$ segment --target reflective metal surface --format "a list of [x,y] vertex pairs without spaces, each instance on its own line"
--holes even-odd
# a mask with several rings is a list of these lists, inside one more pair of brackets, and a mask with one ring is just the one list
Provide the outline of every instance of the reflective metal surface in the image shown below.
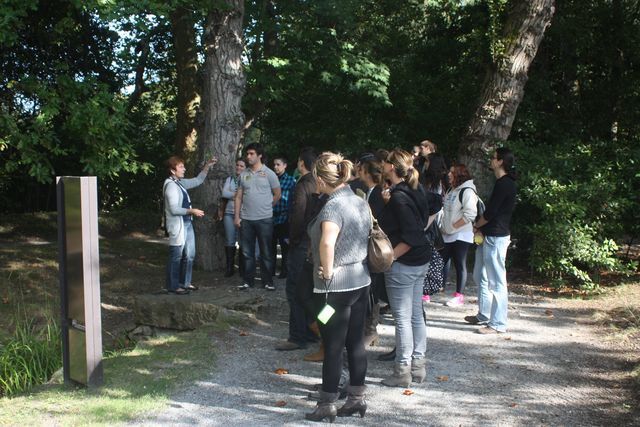
[[102,347],[98,239],[97,186],[96,177],[58,177],[57,181],[58,189],[58,215],[60,262],[60,283],[63,337],[64,381],[73,381],[84,385],[96,386],[102,384]]

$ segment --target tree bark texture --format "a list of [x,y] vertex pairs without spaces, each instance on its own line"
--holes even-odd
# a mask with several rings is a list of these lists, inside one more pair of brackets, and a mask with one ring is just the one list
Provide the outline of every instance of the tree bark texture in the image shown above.
[[466,133],[460,145],[459,156],[460,161],[467,166],[473,176],[480,195],[487,197],[491,189],[492,174],[488,167],[490,153],[509,137],[518,107],[523,99],[525,86],[528,78],[528,72],[555,11],[555,0],[517,0],[505,26],[504,40],[507,42],[504,54],[487,75],[478,107],[471,120]]
[[221,221],[214,221],[214,215],[219,204],[224,180],[233,173],[238,148],[242,135],[244,120],[241,103],[245,91],[246,81],[242,66],[243,40],[243,25],[244,4],[243,0],[227,0],[225,9],[214,9],[208,15],[205,26],[204,38],[206,58],[202,105],[202,112],[204,116],[204,131],[198,141],[197,155],[199,160],[205,160],[214,155],[220,160],[210,171],[207,179],[194,193],[195,207],[202,207],[207,215],[195,221],[196,243],[196,265],[210,272],[224,265],[224,231]]
[[196,36],[193,19],[190,11],[183,7],[179,7],[171,13],[170,19],[174,43],[174,51],[176,60],[177,92],[177,106],[175,152],[185,158],[188,171],[193,172],[195,162],[198,134],[196,124],[196,118],[200,104],[200,84],[198,80],[198,61],[196,45]]

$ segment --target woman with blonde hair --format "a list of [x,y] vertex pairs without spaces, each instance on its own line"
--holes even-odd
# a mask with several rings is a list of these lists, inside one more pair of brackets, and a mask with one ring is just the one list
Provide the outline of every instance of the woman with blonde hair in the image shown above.
[[424,230],[428,222],[429,212],[428,202],[423,189],[419,185],[418,171],[414,168],[411,154],[403,150],[396,149],[389,153],[384,166],[385,177],[391,181],[390,198],[381,215],[380,224],[394,247],[394,261],[389,271],[385,273],[386,288],[396,327],[396,355],[393,375],[383,380],[382,384],[389,386],[408,387],[411,381],[422,382],[426,376],[426,326],[423,314],[421,299],[424,279],[431,256],[431,248],[425,237]]
[[[336,416],[349,416],[357,412],[363,417],[367,408],[364,398],[367,361],[363,342],[365,318],[369,293],[370,278],[367,263],[367,251],[368,237],[372,226],[370,216],[361,214],[368,211],[367,202],[354,194],[348,184],[351,177],[352,163],[338,154],[325,152],[316,159],[312,172],[316,180],[317,191],[327,196],[327,200],[320,212],[309,224],[307,230],[311,241],[314,269],[317,273],[314,277],[314,292],[318,309],[319,326],[325,350],[322,372],[322,384],[319,401],[313,412],[305,414],[305,418],[314,421],[321,421],[327,418],[332,422]],[[342,365],[342,352],[347,348],[350,382],[347,388],[348,396],[346,403],[340,409],[336,409],[335,403],[338,397],[338,388]]]

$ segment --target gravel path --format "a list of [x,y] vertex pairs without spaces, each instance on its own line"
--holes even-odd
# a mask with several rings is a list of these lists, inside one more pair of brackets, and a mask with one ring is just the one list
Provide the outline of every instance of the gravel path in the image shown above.
[[[423,384],[411,384],[412,395],[403,395],[404,389],[381,386],[380,381],[392,370],[392,362],[378,362],[375,356],[392,348],[394,330],[390,318],[385,317],[379,329],[381,340],[370,349],[367,379],[369,408],[364,418],[338,418],[335,424],[346,425],[398,426],[418,425],[441,426],[513,425],[640,425],[640,420],[629,418],[625,396],[611,372],[624,363],[623,355],[611,349],[606,340],[600,339],[598,329],[585,323],[589,316],[573,306],[545,298],[510,295],[510,330],[508,334],[484,336],[474,333],[477,327],[464,324],[463,316],[475,313],[475,289],[470,285],[466,304],[460,308],[451,308],[441,305],[446,299],[444,294],[437,295],[426,307],[428,319],[428,376]],[[261,323],[243,329],[235,328],[213,342],[217,356],[216,371],[175,395],[169,408],[163,412],[151,414],[132,423],[137,425],[288,426],[318,424],[304,420],[303,412],[312,410],[315,403],[305,399],[310,387],[320,381],[321,364],[301,361],[306,351],[278,352],[272,348],[287,335],[287,307],[282,282],[277,292],[266,294],[271,303],[260,317]],[[289,375],[279,375],[274,372],[278,368],[288,369]]]

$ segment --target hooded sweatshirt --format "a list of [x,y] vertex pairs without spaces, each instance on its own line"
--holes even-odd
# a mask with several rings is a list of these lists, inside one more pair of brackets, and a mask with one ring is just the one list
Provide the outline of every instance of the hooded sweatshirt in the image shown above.
[[[449,243],[459,240],[471,243],[473,243],[473,226],[477,213],[477,196],[475,192],[476,188],[472,180],[467,180],[457,187],[452,189],[446,193],[444,198],[443,215],[441,222],[441,230],[444,242]],[[463,217],[468,222],[461,227],[456,228],[452,225]],[[461,204],[459,194],[465,188],[469,188],[473,190],[464,191]]]

